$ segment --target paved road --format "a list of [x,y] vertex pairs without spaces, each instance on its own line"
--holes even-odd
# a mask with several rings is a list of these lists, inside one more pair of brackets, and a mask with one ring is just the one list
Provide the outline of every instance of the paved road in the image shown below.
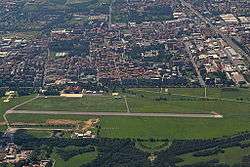
[[130,113],[130,108],[129,108],[126,96],[124,96],[124,100],[126,105],[127,112]]
[[141,117],[178,117],[197,118],[221,118],[224,116],[220,115],[215,115],[208,113],[145,113],[139,112],[141,113],[132,112],[134,113],[122,112],[80,112],[62,111],[37,111],[19,110],[9,110],[5,113],[8,114],[39,114],[58,115],[81,115],[100,116],[122,116]]

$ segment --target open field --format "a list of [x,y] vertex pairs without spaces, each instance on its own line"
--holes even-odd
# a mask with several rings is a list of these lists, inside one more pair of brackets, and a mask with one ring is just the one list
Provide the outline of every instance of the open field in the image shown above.
[[177,164],[180,165],[178,166],[185,165],[202,162],[211,160],[216,159],[217,159],[221,162],[219,163],[226,163],[230,165],[233,165],[237,163],[239,164],[243,156],[245,156],[249,154],[250,152],[250,148],[241,149],[240,147],[234,147],[230,148],[226,148],[224,153],[219,153],[215,155],[208,156],[202,157],[194,157],[193,158],[192,153],[181,155],[183,156],[179,156],[185,161]]
[[[186,100],[178,99],[174,100],[170,99],[157,101],[152,98],[132,97],[127,97],[129,106],[132,113],[133,112],[167,112],[188,113],[208,113],[213,111],[218,113],[223,114],[231,112],[231,113],[236,114],[244,112],[248,112],[250,107],[250,102],[249,104],[245,103],[234,102],[228,101],[212,100],[206,101],[208,100],[194,99]],[[168,96],[165,97],[168,98]]]
[[[222,98],[238,100],[242,98],[242,100],[246,100],[250,101],[250,89],[248,88],[207,88],[207,97],[210,98]],[[189,96],[204,97],[205,88],[167,88],[166,89],[168,89],[168,92],[165,92],[165,89],[164,87],[162,90],[159,88],[138,88],[134,89],[129,89],[136,92],[151,92],[167,94],[176,95]]]
[[148,139],[153,137],[156,138],[184,139],[203,138],[210,138],[226,136],[238,133],[243,131],[250,130],[249,117],[217,119],[193,118],[143,118],[139,117],[133,118],[129,117],[105,117],[101,121],[102,130],[101,131],[101,136],[105,137],[120,138],[124,138],[128,137],[133,138],[143,138]]
[[3,118],[2,116],[5,112],[6,110],[10,109],[10,108],[15,106],[34,97],[33,95],[29,96],[21,97],[17,97],[15,98],[10,100],[10,102],[6,103],[3,102],[4,99],[2,98],[0,98],[0,120],[1,122],[5,120]]
[[93,152],[85,153],[75,156],[66,161],[65,161],[54,151],[52,154],[52,158],[55,162],[55,167],[78,167],[89,162],[90,162],[96,158],[97,154],[97,152]]
[[24,110],[45,111],[74,111],[83,112],[87,111],[91,112],[92,111],[96,112],[100,111],[121,112],[126,111],[126,108],[125,103],[123,99],[115,99],[114,97],[110,96],[85,96],[82,98],[76,98],[56,97],[48,97],[46,100],[43,96],[31,102],[17,108],[17,110]]
[[[199,96],[199,92],[203,89],[186,89],[186,92],[183,88],[178,90],[178,94],[184,95],[182,96],[177,95],[161,94],[155,89],[134,89],[131,91],[121,93],[127,97],[127,100],[130,113],[137,112],[146,112],[187,113],[206,113],[214,111],[223,114],[223,119],[199,118],[184,118],[152,117],[136,117],[120,116],[76,115],[64,115],[57,113],[59,115],[39,114],[24,114],[18,113],[6,115],[10,123],[17,122],[23,122],[27,123],[32,122],[46,122],[47,119],[62,119],[85,120],[91,118],[101,117],[100,125],[101,125],[100,137],[121,138],[143,138],[148,139],[153,137],[157,138],[182,139],[205,138],[211,138],[227,136],[250,130],[250,103],[247,101],[249,89],[241,89],[237,91],[237,95],[227,89],[227,93],[218,93],[223,90],[217,89],[212,89],[210,96],[217,98],[222,97],[224,98],[220,100],[206,99],[192,96]],[[41,97],[31,102],[19,107],[20,111],[25,110],[45,111],[47,112],[52,111],[83,112],[114,112],[126,113],[126,107],[124,98],[120,99],[116,99],[110,96],[87,96],[83,98],[73,98],[51,97],[47,99]],[[237,100],[237,96],[245,99],[246,100]]]
[[47,131],[41,131],[31,130],[27,130],[26,132],[34,137],[39,138],[47,138],[51,136],[51,132]]
[[[184,139],[203,138],[205,139],[210,138],[227,136],[231,135],[245,131],[250,130],[250,126],[249,121],[250,117],[230,117],[221,119],[201,118],[172,118],[150,117],[135,117],[113,116],[104,116],[100,118],[101,131],[100,134],[101,137],[118,138],[138,138],[149,139],[153,137],[161,139]],[[48,119],[64,119],[81,120],[85,120],[97,117],[91,116],[58,115],[43,115],[17,114],[9,114],[7,119],[11,122],[44,122]]]
[[[181,88],[177,89],[170,89],[169,92],[175,92],[168,94],[164,93],[160,93],[157,89],[133,89],[128,92],[123,93],[126,97],[128,105],[129,111],[134,112],[159,112],[182,113],[206,113],[215,112],[228,115],[248,114],[250,106],[250,100],[249,102],[250,93],[249,89],[239,89],[222,91],[221,89],[208,89],[208,99],[201,98],[203,89],[198,88],[196,89],[188,89]],[[110,96],[85,96],[81,98],[50,97],[46,99],[42,97],[22,106],[17,108],[19,110],[46,111],[63,111],[86,112],[99,112],[103,111],[106,112],[115,111],[122,112],[127,111],[124,98],[118,99],[114,97]]]

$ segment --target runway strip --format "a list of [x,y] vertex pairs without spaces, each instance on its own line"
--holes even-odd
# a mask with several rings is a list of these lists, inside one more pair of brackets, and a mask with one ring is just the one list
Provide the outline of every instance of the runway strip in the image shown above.
[[38,114],[57,115],[80,115],[99,116],[122,116],[141,117],[178,117],[197,118],[223,118],[223,116],[221,115],[216,115],[208,113],[169,113],[165,112],[161,113],[145,113],[139,112],[141,113],[135,112],[80,112],[62,111],[38,111],[20,110],[9,110],[5,113],[8,114]]

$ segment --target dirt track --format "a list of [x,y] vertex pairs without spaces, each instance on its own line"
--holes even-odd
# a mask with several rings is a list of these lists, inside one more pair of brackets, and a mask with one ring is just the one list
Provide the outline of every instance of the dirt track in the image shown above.
[[123,116],[142,117],[178,117],[197,118],[221,118],[224,116],[220,115],[216,115],[208,113],[169,113],[165,112],[161,113],[145,113],[139,112],[141,113],[135,112],[131,113],[125,112],[80,112],[62,111],[37,111],[19,110],[9,110],[5,113],[8,114],[38,114],[57,115],[80,115],[99,116]]

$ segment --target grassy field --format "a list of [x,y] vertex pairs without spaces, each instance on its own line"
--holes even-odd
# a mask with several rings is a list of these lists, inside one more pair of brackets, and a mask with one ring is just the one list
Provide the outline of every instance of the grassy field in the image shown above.
[[[127,98],[128,105],[131,112],[169,112],[192,113],[208,113],[214,111],[222,114],[231,115],[244,115],[249,113],[250,103],[249,99],[250,97],[250,89],[242,89],[224,90],[216,88],[212,89],[208,89],[208,98],[224,98],[222,99],[209,99],[207,100],[199,97],[202,93],[203,89],[191,89],[177,88],[175,89],[170,89],[169,92],[171,94],[164,94],[159,92],[159,89],[133,89],[129,92],[123,93]],[[82,98],[50,97],[49,99],[42,98],[37,99],[32,102],[17,108],[21,110],[48,111],[92,111],[90,112],[99,111],[109,111],[122,112],[126,111],[126,108],[124,99],[116,99],[111,96],[85,96]]]
[[[8,120],[10,123],[19,122],[24,122],[39,123],[43,123],[47,121],[45,120],[52,119],[60,119],[77,120],[87,120],[94,117],[90,116],[85,116],[67,115],[54,115],[36,114],[8,114],[7,116]],[[96,118],[95,116],[94,118]]]
[[[222,89],[212,89],[207,91],[213,92],[208,96],[228,98],[225,100],[201,100],[200,98],[192,97],[184,97],[173,95],[165,95],[157,93],[147,92],[150,91],[158,91],[154,89],[142,89],[144,90],[133,89],[132,92],[122,92],[126,95],[130,111],[135,112],[209,112],[214,111],[223,114],[223,119],[201,118],[167,118],[145,117],[132,117],[110,116],[101,117],[101,130],[100,134],[102,137],[119,138],[142,138],[147,139],[152,138],[177,139],[210,138],[227,136],[250,130],[250,104],[247,99],[248,97],[249,89],[239,89],[239,91],[226,90],[227,93],[220,93]],[[110,96],[89,96],[82,98],[71,98],[53,97],[46,99],[42,97],[23,106],[19,107],[19,109],[30,110],[52,110],[83,111],[125,111],[126,109],[124,99],[116,99]],[[86,116],[64,115],[40,115],[20,114],[10,114],[7,117],[10,122],[44,122],[48,119],[63,119],[84,120],[97,117]],[[199,96],[199,92],[202,89],[185,89],[175,89],[178,94],[194,96]],[[238,96],[246,100],[241,101],[237,100]],[[161,97],[165,100],[154,100]],[[232,92],[237,92],[237,97],[236,94]]]
[[[242,88],[226,88],[222,89],[218,88],[211,88],[207,89],[207,97],[216,98],[222,98],[238,100],[250,101],[250,89]],[[169,91],[169,93],[176,94],[186,95],[197,96],[204,96],[204,89],[202,88],[188,88],[190,89],[184,88],[170,88]]]
[[0,116],[1,114],[0,118],[0,121],[3,121],[3,117],[2,116],[5,112],[6,110],[10,109],[10,108],[15,106],[34,97],[33,95],[29,96],[21,97],[17,97],[15,98],[10,100],[10,102],[6,103],[3,102],[4,99],[2,98],[0,98]]
[[219,154],[203,157],[193,157],[191,153],[180,156],[184,161],[185,162],[178,163],[179,166],[184,165],[185,165],[207,161],[215,159],[217,159],[221,162],[219,163],[226,163],[230,165],[233,165],[240,162],[243,156],[248,155],[250,152],[250,148],[241,149],[240,147],[234,147],[230,148],[226,148],[224,153],[217,153]]
[[[224,98],[222,99],[208,99],[200,98],[201,95],[202,97],[203,89],[198,88],[194,89],[175,88],[177,89],[169,89],[169,93],[159,93],[160,89],[133,89],[126,93],[129,106],[132,112],[185,112],[192,113],[199,112],[203,113],[212,112],[212,111],[224,114],[235,115],[239,114],[241,115],[249,112],[250,104],[249,97],[250,99],[250,93],[249,89],[221,90],[223,89],[208,89],[208,98]],[[241,99],[243,100],[236,100]]]
[[250,117],[235,117],[219,119],[190,118],[159,118],[121,117],[105,117],[101,121],[102,130],[101,131],[101,136],[105,137],[118,138],[124,138],[128,137],[133,138],[140,138],[149,139],[153,137],[156,138],[180,139],[209,138],[227,136],[238,133],[243,131],[250,130],[250,125],[249,123]]
[[[169,99],[170,100],[165,100],[157,101],[152,98],[132,97],[128,97],[128,103],[131,111],[134,112],[168,112],[199,113],[205,113],[212,112],[212,111],[224,114],[226,113],[241,114],[245,112],[248,112],[250,107],[250,103],[245,103],[226,101],[222,101],[216,100],[216,101],[194,100],[196,99],[191,100],[187,100],[177,99],[173,100]],[[166,98],[168,98],[167,95]]]
[[[249,122],[250,118],[249,116],[235,117],[231,117],[220,119],[191,118],[160,118],[156,117],[152,118],[146,117],[130,117],[111,116],[107,117],[101,117],[101,130],[100,134],[102,137],[117,138],[138,138],[149,139],[153,137],[161,139],[182,139],[205,138],[210,138],[226,136],[232,135],[244,131],[250,130],[250,126]],[[53,115],[41,115],[19,114],[11,114],[7,117],[10,122],[44,122],[48,119],[64,119],[81,120],[85,120],[96,117],[87,116]]]
[[91,112],[96,111],[96,112],[101,111],[108,111],[121,112],[126,111],[126,107],[125,104],[124,99],[115,99],[114,97],[110,96],[85,96],[82,98],[76,98],[56,97],[50,97],[46,99],[42,97],[37,99],[18,108],[17,109],[21,110],[48,111],[69,111],[82,112],[87,111]]
[[[250,101],[250,89],[248,88],[207,88],[207,97],[212,98],[222,98],[238,100],[242,98],[242,100]],[[174,95],[172,94],[187,96],[191,96],[204,97],[204,88],[166,88],[169,90],[166,93],[164,88],[162,91],[162,93],[168,94],[167,93]],[[160,93],[162,89],[158,88],[139,88],[137,89],[129,89],[136,92],[151,92]]]
[[71,158],[67,161],[65,161],[62,159],[61,159],[59,155],[54,152],[52,155],[52,158],[55,162],[55,167],[78,167],[89,162],[90,162],[96,158],[97,154],[97,152],[91,152],[78,155]]
[[51,136],[51,132],[47,131],[41,131],[31,130],[27,130],[26,132],[34,137],[39,138],[47,138]]

